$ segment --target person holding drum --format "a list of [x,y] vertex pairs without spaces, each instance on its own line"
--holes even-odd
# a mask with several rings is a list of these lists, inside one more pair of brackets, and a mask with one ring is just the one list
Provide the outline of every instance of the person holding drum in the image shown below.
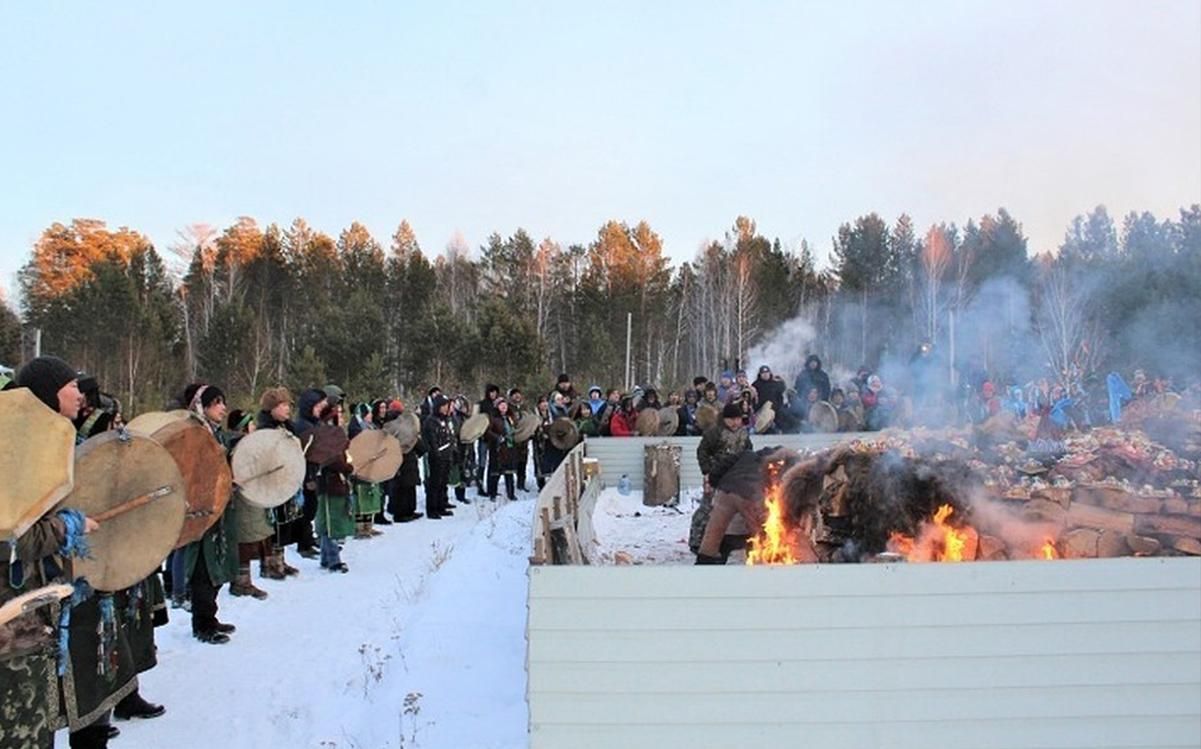
[[[273,531],[270,554],[261,561],[260,574],[268,579],[282,580],[299,574],[299,569],[287,563],[285,555],[286,546],[298,543],[303,527],[303,518],[301,506],[295,498],[287,501],[271,510],[272,514]],[[286,387],[273,387],[264,391],[260,398],[260,409],[256,417],[256,429],[279,429],[295,434],[292,420],[293,397]],[[303,500],[303,494],[298,490],[297,495]]]
[[[218,609],[217,598],[220,587],[237,579],[239,564],[237,541],[236,502],[228,502],[222,516],[204,534],[201,539],[184,548],[184,572],[189,584],[193,635],[202,642],[213,644],[225,644],[236,629],[234,625],[220,622],[217,617]],[[219,387],[202,383],[194,383],[186,388],[183,399],[188,409],[199,416],[222,447],[228,450],[229,436],[222,428],[227,412],[225,395]]]
[[[0,746],[45,749],[54,746],[54,732],[66,718],[60,714],[60,687],[56,688],[56,663],[61,655],[52,634],[57,623],[57,607],[46,605],[0,622]],[[76,510],[63,509],[45,514],[12,542],[0,544],[0,605],[42,586],[69,581],[70,577],[63,560],[86,552],[82,537],[99,527],[97,523]],[[27,389],[55,414],[74,422],[83,403],[76,371],[59,358],[46,356],[29,361],[17,374],[11,385]],[[71,746],[106,746],[108,738],[108,725],[84,726],[71,737]],[[62,675],[69,682],[76,676],[69,672]],[[57,603],[59,593],[49,599]]]

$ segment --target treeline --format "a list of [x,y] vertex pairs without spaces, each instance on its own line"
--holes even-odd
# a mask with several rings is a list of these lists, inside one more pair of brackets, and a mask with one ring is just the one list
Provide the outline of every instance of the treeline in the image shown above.
[[789,249],[759,233],[753,220],[740,216],[722,238],[701,248],[693,261],[671,266],[657,233],[646,223],[605,222],[591,243],[567,246],[517,230],[507,238],[495,233],[477,252],[456,241],[431,258],[408,223],[402,222],[385,246],[357,222],[332,237],[297,219],[285,228],[244,218],[221,231],[191,226],[165,259],[143,234],[84,218],[45,229],[21,275],[23,321],[7,310],[0,317],[0,355],[13,364],[21,331],[40,330],[42,351],[57,353],[93,373],[133,411],[157,408],[189,379],[220,382],[241,404],[270,384],[341,383],[353,397],[422,391],[430,383],[474,393],[486,380],[548,389],[557,371],[571,372],[577,384],[624,384],[627,314],[632,314],[631,376],[634,382],[669,387],[740,364],[768,363],[789,374],[810,351],[848,369],[902,359],[924,339],[957,364],[971,357],[1008,378],[1075,368],[1089,373],[1132,361],[1182,377],[1196,372],[1201,332],[1201,206],[1193,205],[1173,220],[1131,213],[1117,227],[1102,207],[1072,221],[1057,255],[1031,258],[1019,223],[1003,209],[962,226],[939,224],[919,232],[906,215],[889,224],[874,213],[848,222],[833,239],[830,269],[818,269],[808,244]]

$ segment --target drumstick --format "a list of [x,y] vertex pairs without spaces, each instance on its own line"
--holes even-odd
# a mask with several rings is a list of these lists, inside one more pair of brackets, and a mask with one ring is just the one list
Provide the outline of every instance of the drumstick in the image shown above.
[[240,478],[237,482],[240,486],[244,486],[252,481],[264,478],[285,468],[287,466],[281,464],[272,468],[241,480]]
[[35,590],[13,599],[0,606],[0,626],[28,612],[71,595],[73,591],[73,586],[62,584],[57,584]]
[[129,500],[99,514],[90,517],[97,522],[101,523],[138,508],[172,493],[175,489],[167,484],[152,491]]

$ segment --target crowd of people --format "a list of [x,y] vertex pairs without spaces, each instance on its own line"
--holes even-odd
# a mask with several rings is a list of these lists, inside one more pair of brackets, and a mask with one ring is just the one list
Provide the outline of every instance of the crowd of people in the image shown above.
[[[579,439],[638,435],[647,428],[639,417],[647,410],[676,415],[650,421],[678,436],[703,435],[697,456],[709,486],[735,468],[755,433],[873,430],[920,421],[913,407],[929,408],[931,389],[917,389],[905,397],[865,366],[841,383],[830,376],[817,356],[810,355],[790,386],[768,366],[760,367],[752,381],[745,371],[724,371],[715,381],[697,376],[690,387],[661,395],[654,387],[578,391],[567,373],[530,404],[521,389],[487,385],[480,400],[431,387],[414,409],[395,396],[349,403],[342,388],[332,384],[305,389],[296,399],[284,386],[262,391],[255,410],[231,410],[219,385],[199,382],[188,385],[167,409],[187,409],[229,456],[243,437],[258,430],[282,430],[299,437],[330,424],[352,437],[405,418],[418,424],[419,434],[391,479],[373,483],[358,479],[347,457],[307,465],[303,483],[288,500],[270,510],[245,502],[235,484],[225,510],[200,539],[174,551],[160,568],[126,591],[98,593],[72,575],[71,559],[87,554],[87,536],[98,524],[75,509],[52,510],[7,547],[0,561],[0,605],[27,591],[59,581],[73,584],[76,592],[60,607],[47,606],[0,625],[0,746],[52,747],[54,730],[68,728],[71,747],[104,747],[118,732],[111,719],[155,718],[166,710],[139,695],[137,674],[155,666],[154,628],[164,623],[171,608],[187,611],[195,638],[214,646],[229,642],[237,627],[218,618],[218,591],[228,583],[231,595],[268,599],[251,575],[256,560],[261,577],[284,582],[300,574],[287,554],[318,560],[320,569],[338,574],[350,572],[340,553],[348,539],[368,540],[380,535],[379,526],[450,517],[460,504],[508,498],[528,490],[531,475],[540,490]],[[28,361],[3,388],[23,387],[76,428],[77,444],[125,424],[119,401],[101,391],[99,383],[52,356]],[[978,423],[1003,414],[1038,420],[1040,432],[1087,426],[1079,389],[1046,381],[998,388],[983,370],[964,373],[966,397],[955,406],[962,419]],[[701,563],[722,563],[730,552],[731,525],[746,511],[735,503],[715,502],[709,490],[693,526],[691,544]],[[1130,386],[1115,372],[1106,381],[1107,417],[1116,423],[1130,403],[1171,393],[1171,382],[1137,371]],[[424,486],[424,504],[419,508],[418,486]]]

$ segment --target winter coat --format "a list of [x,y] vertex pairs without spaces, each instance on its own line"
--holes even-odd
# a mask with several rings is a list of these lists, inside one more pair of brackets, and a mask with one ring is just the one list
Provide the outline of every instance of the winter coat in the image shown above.
[[408,488],[421,485],[420,466],[420,460],[426,453],[424,439],[418,438],[415,447],[404,455],[402,463],[395,476],[396,486]]
[[773,379],[765,380],[761,379],[757,379],[751,384],[757,394],[757,403],[761,405],[767,402],[771,403],[775,412],[779,414],[784,412],[784,406],[785,386],[783,382]]
[[[817,388],[818,392],[818,400],[830,400],[831,386],[828,374],[823,370],[820,358],[815,355],[811,355],[806,359],[805,368],[797,377],[795,383],[797,398],[804,402],[810,389]],[[810,369],[810,364],[815,361],[818,366],[814,369]]]
[[431,465],[436,465],[447,469],[456,462],[457,442],[456,429],[452,417],[445,417],[435,414],[427,418],[422,426],[422,437],[427,451],[426,456]]
[[716,486],[722,475],[734,465],[742,454],[753,449],[752,443],[748,433],[744,429],[730,430],[722,421],[703,434],[697,449],[697,460],[702,474],[708,477],[711,485]]
[[513,438],[516,420],[511,413],[505,416],[496,413],[491,417],[489,429],[485,436],[488,444],[489,462],[489,469],[491,473],[498,474],[515,472],[520,464],[521,451],[517,448]]
[[610,432],[612,437],[628,437],[637,435],[637,413],[629,413],[623,410],[619,410],[613,417],[610,422]]

